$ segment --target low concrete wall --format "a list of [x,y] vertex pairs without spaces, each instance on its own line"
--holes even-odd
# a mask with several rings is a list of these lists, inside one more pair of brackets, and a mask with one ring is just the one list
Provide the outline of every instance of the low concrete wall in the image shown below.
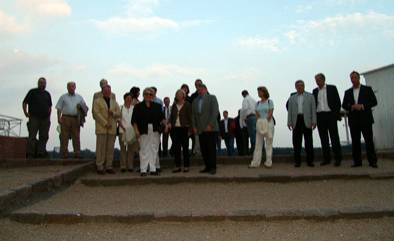
[[15,137],[0,136],[0,160],[8,159],[25,158],[26,158],[27,144],[27,138]]

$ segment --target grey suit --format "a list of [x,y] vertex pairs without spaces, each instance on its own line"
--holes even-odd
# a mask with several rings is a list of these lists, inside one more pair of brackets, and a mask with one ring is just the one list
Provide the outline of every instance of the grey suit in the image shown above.
[[[215,96],[210,94],[206,94],[202,97],[198,97],[193,101],[192,110],[192,124],[193,128],[196,128],[199,135],[200,147],[203,158],[205,164],[205,168],[202,172],[209,172],[212,174],[216,174],[216,141],[219,129],[218,122],[217,118],[219,113],[219,109],[217,100]],[[205,131],[208,125],[212,126],[212,131]]]
[[201,112],[199,112],[199,97],[198,97],[193,101],[192,112],[192,122],[193,128],[197,129],[198,134],[201,134],[207,127],[209,123],[213,128],[213,131],[218,132],[219,128],[218,124],[217,117],[219,113],[219,108],[217,100],[215,96],[213,95],[207,94],[202,97],[202,101]]
[[309,166],[313,166],[314,154],[313,146],[312,127],[313,124],[316,124],[316,105],[314,96],[310,93],[304,92],[303,96],[302,109],[302,113],[299,114],[299,109],[298,102],[299,94],[292,95],[289,99],[288,104],[288,123],[293,129],[292,136],[294,151],[294,158],[296,167],[300,166],[301,161],[302,138],[304,135],[305,143],[305,150],[307,154],[307,161]]
[[[308,128],[312,128],[312,124],[316,124],[317,120],[316,115],[316,103],[313,94],[312,94],[308,92],[304,92],[303,103],[303,110],[305,126]],[[288,125],[291,125],[294,129],[296,125],[297,124],[298,106],[298,99],[297,101],[298,96],[296,93],[289,98],[288,105]]]

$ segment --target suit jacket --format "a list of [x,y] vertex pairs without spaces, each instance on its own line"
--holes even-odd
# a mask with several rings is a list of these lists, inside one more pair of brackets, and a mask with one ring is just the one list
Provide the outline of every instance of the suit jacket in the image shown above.
[[366,125],[373,124],[374,120],[372,112],[373,107],[377,106],[377,100],[373,90],[370,86],[361,85],[359,93],[358,104],[364,104],[364,110],[360,111],[352,111],[351,106],[355,103],[353,91],[353,87],[345,91],[342,107],[348,112],[349,124],[350,125],[357,123],[365,124]]
[[[303,111],[305,126],[308,128],[312,128],[312,124],[316,124],[316,103],[313,94],[312,94],[308,92],[304,92],[303,107]],[[288,101],[288,125],[292,125],[294,129],[297,123],[298,107],[297,94],[295,94],[290,97]]]
[[[118,119],[121,117],[120,108],[118,104],[114,98],[110,98],[110,107],[109,109],[115,114],[111,117],[109,117],[108,112],[108,107],[106,102],[104,98],[103,97],[99,97],[94,100],[93,105],[93,114],[95,117],[95,121],[96,125],[95,132],[97,134],[108,134],[115,135],[117,126],[116,124]],[[110,125],[111,123],[111,127],[112,128],[108,129],[104,126],[109,123]]]
[[175,102],[171,108],[170,122],[173,129],[175,126],[175,124],[178,116],[179,114],[179,116],[181,127],[191,127],[192,125],[192,108],[190,103],[186,101],[185,101],[183,106],[179,113]]
[[[342,119],[341,118],[340,114],[341,106],[341,102],[338,91],[335,85],[326,85],[327,97],[327,99],[328,105],[332,112],[336,114],[338,120]],[[315,88],[313,91],[313,94],[315,98],[316,104],[317,107],[318,103],[318,98],[319,88]]]
[[[99,92],[94,93],[92,107],[92,111],[93,119],[97,119],[96,118],[94,110],[94,101],[98,98],[103,98],[103,96],[102,91],[97,91]],[[114,93],[111,93],[111,97],[109,98],[114,99],[116,100],[116,97]]]
[[[233,121],[236,121],[232,118],[228,118],[228,127],[227,125],[228,130],[228,134],[232,135],[233,136],[235,135],[236,127],[236,123]],[[224,138],[226,133],[225,132],[225,125],[224,120],[225,119],[221,120],[219,124],[220,134],[222,138]]]
[[198,109],[198,104],[199,98],[197,98],[193,101],[192,110],[192,126],[197,129],[198,134],[201,134],[206,129],[208,125],[209,125],[213,126],[213,131],[219,132],[218,122],[217,118],[219,114],[219,108],[216,96],[208,94],[207,94],[202,97],[202,104],[201,113],[198,112],[199,108]]

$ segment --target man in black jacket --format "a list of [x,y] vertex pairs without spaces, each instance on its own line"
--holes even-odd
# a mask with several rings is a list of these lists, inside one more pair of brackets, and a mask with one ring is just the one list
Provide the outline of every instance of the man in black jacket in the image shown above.
[[368,161],[370,166],[377,169],[377,159],[373,139],[373,131],[372,127],[374,120],[372,113],[372,108],[377,106],[377,99],[371,87],[360,84],[360,74],[354,70],[350,75],[350,77],[353,87],[345,91],[345,94],[342,106],[348,113],[349,123],[352,140],[352,147],[353,163],[352,167],[358,167],[362,166],[361,151],[361,133],[362,133],[365,141]]
[[338,133],[337,121],[341,119],[340,115],[341,103],[337,88],[333,85],[327,85],[325,82],[325,77],[323,73],[320,73],[315,76],[316,83],[318,87],[313,90],[313,94],[315,98],[316,102],[317,118],[317,125],[319,134],[321,141],[322,150],[324,159],[320,166],[329,165],[331,161],[331,156],[330,143],[329,139],[331,139],[332,150],[333,150],[335,157],[335,166],[340,166],[342,158],[342,154],[339,136]]

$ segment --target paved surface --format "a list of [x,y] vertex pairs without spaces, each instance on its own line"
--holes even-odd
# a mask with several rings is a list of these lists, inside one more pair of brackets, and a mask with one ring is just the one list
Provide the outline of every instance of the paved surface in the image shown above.
[[54,166],[53,165],[49,166],[31,167],[7,168],[0,168],[0,192],[9,189],[13,189],[18,187],[22,185],[33,183],[41,180],[47,178],[51,177],[57,174],[66,171],[71,170],[76,167],[73,165],[64,166],[62,165],[58,165]]
[[394,218],[382,218],[380,219],[344,220],[338,220],[334,222],[318,222],[301,220],[295,221],[253,222],[208,222],[186,223],[153,223],[128,225],[124,224],[88,224],[66,225],[25,225],[4,219],[0,221],[0,240],[13,241],[50,241],[57,240],[106,241],[110,240],[117,241],[137,240],[158,241],[182,241],[186,240],[193,241],[256,241],[260,240],[281,241],[357,241],[392,241],[394,238]]
[[200,215],[227,213],[237,211],[250,210],[317,209],[329,208],[338,209],[357,207],[370,207],[382,209],[390,209],[394,207],[394,180],[333,180],[317,182],[302,182],[282,184],[278,183],[215,183],[193,184],[184,183],[173,185],[158,185],[154,184],[134,186],[90,187],[80,184],[76,184],[51,198],[17,211],[24,213],[38,213],[57,214],[80,213],[86,215],[121,215],[137,213],[153,213],[159,215],[166,215],[166,213],[173,213],[183,215],[196,214]]

